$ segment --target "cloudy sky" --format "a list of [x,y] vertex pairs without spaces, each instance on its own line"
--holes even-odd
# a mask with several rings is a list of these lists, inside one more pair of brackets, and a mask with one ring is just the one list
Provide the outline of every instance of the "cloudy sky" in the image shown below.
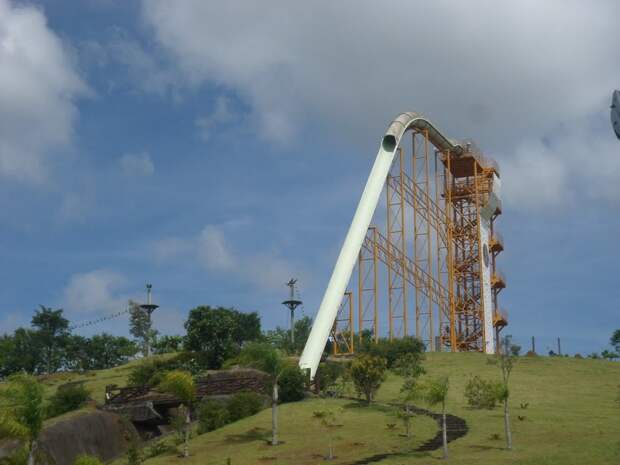
[[[422,2],[408,1],[222,2],[149,0],[122,2],[103,0],[0,1],[0,333],[28,323],[37,304],[64,308],[74,323],[121,311],[128,298],[142,299],[145,281],[154,283],[157,327],[167,333],[180,332],[187,310],[199,304],[224,305],[261,313],[265,327],[287,324],[281,304],[288,278],[298,276],[306,315],[315,312],[386,125],[402,110],[423,112],[453,138],[470,138],[501,163],[505,209],[498,226],[503,232],[507,250],[499,257],[510,286],[500,296],[512,319],[507,332],[524,343],[534,334],[543,349],[558,335],[569,353],[604,349],[613,328],[620,327],[617,242],[620,231],[620,141],[615,139],[608,120],[611,91],[620,86],[620,33],[617,28],[620,6],[616,1]],[[127,332],[123,318],[83,330]]]

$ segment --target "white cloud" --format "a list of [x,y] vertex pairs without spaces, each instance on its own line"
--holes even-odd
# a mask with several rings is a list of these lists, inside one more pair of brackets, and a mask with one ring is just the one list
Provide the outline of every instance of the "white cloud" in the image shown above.
[[119,160],[119,164],[122,172],[125,176],[134,177],[145,177],[153,175],[155,170],[153,162],[148,152],[141,152],[139,153],[128,153],[123,155]]
[[197,243],[197,249],[198,255],[203,264],[209,268],[215,270],[229,271],[239,266],[238,260],[234,257],[226,241],[223,231],[213,225],[207,225],[200,234]]
[[233,248],[227,239],[227,225],[206,225],[198,236],[186,238],[166,238],[153,244],[153,248],[156,259],[162,261],[193,260],[207,270],[229,274],[262,290],[272,290],[281,289],[283,284],[293,275],[299,276],[305,273],[301,268],[276,255],[264,252],[252,254],[246,254],[240,253]]
[[[620,16],[620,3],[611,1],[591,3],[564,0],[507,2],[480,0],[465,3],[441,1],[422,3],[404,1],[396,2],[322,1],[299,4],[282,1],[257,4],[248,0],[223,3],[182,0],[172,3],[162,0],[143,0],[143,16],[153,31],[156,40],[182,72],[184,80],[194,86],[205,82],[232,91],[251,107],[252,119],[263,136],[281,143],[293,139],[305,124],[333,128],[331,134],[344,142],[355,141],[371,151],[388,122],[400,111],[418,110],[439,124],[452,138],[471,137],[490,153],[499,151],[505,161],[504,177],[517,205],[565,203],[564,186],[570,174],[572,188],[585,196],[614,196],[616,180],[604,175],[593,192],[588,172],[601,170],[602,162],[587,160],[591,167],[578,169],[577,157],[569,158],[542,143],[564,125],[607,117],[610,90],[619,86],[620,66],[616,51],[620,36],[615,20]],[[540,167],[521,188],[514,187],[534,156]],[[543,190],[535,201],[531,195],[532,184]],[[582,136],[592,143],[598,135],[590,131]]]
[[218,125],[224,125],[231,122],[238,117],[232,109],[230,99],[224,96],[218,96],[216,99],[213,111],[209,114],[196,118],[195,123],[201,138],[206,141],[211,137],[212,133]]
[[88,89],[76,73],[59,39],[47,26],[45,17],[40,10],[29,6],[15,6],[6,0],[0,0],[0,81],[0,176],[31,182],[40,182],[46,178],[48,159],[55,150],[64,148],[71,142],[74,125],[77,116],[76,99],[88,93]]
[[63,307],[71,314],[105,314],[114,313],[123,310],[127,305],[127,297],[120,294],[120,292],[127,282],[125,277],[118,273],[107,270],[100,269],[82,273],[78,273],[71,276],[63,294]]

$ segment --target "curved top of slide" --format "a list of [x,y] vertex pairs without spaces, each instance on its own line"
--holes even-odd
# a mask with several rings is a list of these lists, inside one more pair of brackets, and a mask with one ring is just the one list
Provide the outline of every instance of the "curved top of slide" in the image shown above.
[[386,131],[383,139],[381,148],[386,151],[394,151],[398,145],[404,133],[409,129],[415,128],[421,130],[428,130],[429,139],[434,145],[442,150],[446,150],[459,155],[464,151],[463,147],[456,142],[445,137],[430,121],[419,114],[414,112],[405,112],[398,115],[391,123]]

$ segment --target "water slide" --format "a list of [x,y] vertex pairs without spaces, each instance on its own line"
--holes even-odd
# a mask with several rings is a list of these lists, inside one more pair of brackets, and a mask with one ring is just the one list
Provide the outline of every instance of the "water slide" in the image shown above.
[[405,132],[412,129],[427,130],[430,141],[440,150],[448,151],[457,156],[462,154],[464,150],[462,146],[446,137],[428,120],[421,115],[413,112],[407,112],[399,115],[389,126],[382,139],[376,158],[336,263],[299,362],[300,369],[310,370],[310,377],[314,377],[345,291],[353,270],[366,233],[371,221],[393,161],[396,150]]

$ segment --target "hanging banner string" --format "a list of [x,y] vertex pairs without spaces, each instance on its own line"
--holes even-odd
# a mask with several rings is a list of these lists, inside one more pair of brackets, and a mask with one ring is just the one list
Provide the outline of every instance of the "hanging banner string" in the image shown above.
[[93,320],[86,321],[69,326],[69,330],[71,331],[82,328],[95,325],[103,322],[108,321],[121,316],[130,312],[129,308],[125,309],[125,310],[112,314]]

